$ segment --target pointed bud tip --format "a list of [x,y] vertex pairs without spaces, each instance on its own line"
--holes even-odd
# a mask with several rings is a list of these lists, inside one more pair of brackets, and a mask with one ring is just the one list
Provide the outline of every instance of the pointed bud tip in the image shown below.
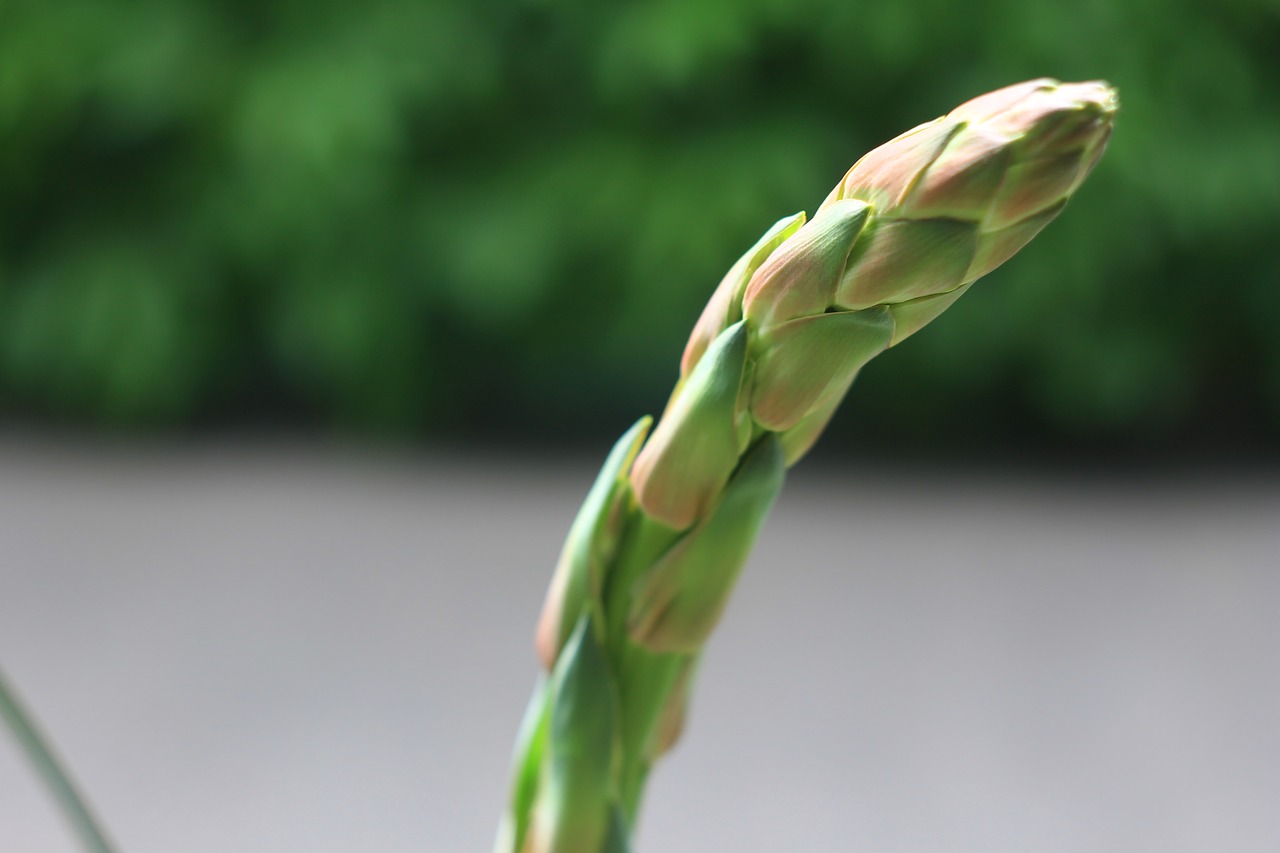
[[1106,115],[1112,115],[1119,109],[1119,98],[1117,89],[1104,80],[1095,80],[1085,82],[1060,84],[1059,91],[1066,97],[1081,105],[1093,105]]
[[1064,108],[1095,110],[1107,115],[1113,114],[1118,108],[1118,93],[1107,81],[1097,80],[1072,83],[1063,83],[1051,78],[1039,78],[999,89],[976,97],[957,107],[948,114],[949,118],[961,119],[972,122],[985,122],[1010,114],[1019,115],[1029,110],[1033,112],[1055,105]]

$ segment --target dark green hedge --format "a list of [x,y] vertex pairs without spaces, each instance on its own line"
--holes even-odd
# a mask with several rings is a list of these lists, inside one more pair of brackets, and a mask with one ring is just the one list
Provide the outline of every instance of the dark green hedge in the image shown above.
[[1280,436],[1280,7],[1269,0],[1077,0],[1070,3],[817,0],[672,0],[628,3],[543,0],[388,0],[384,2],[12,0],[0,7],[0,405],[9,418],[139,427],[282,421],[431,435],[559,439],[620,429],[635,412],[660,408],[688,328],[723,270],[778,215],[815,207],[857,154],[977,93],[1031,77],[1107,78],[1120,87],[1123,107],[1111,151],[1069,210],[1026,251],[959,303],[944,320],[867,369],[837,432],[938,444],[956,435],[1014,441],[1217,441]]

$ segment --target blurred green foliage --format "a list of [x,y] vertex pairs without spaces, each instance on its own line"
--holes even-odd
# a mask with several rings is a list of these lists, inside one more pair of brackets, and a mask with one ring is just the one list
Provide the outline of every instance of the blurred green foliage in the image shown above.
[[384,0],[380,2],[7,0],[0,8],[0,405],[9,416],[137,427],[276,420],[431,435],[560,439],[618,430],[639,411],[661,408],[687,331],[722,272],[777,216],[815,206],[858,154],[978,93],[1035,76],[1109,80],[1120,87],[1123,108],[1110,152],[1070,209],[1027,250],[954,307],[945,319],[865,370],[836,433],[937,445],[959,436],[1129,442],[1280,436],[1280,7],[1272,0],[1082,0],[1066,3],[821,0],[664,0],[615,4],[563,0]]

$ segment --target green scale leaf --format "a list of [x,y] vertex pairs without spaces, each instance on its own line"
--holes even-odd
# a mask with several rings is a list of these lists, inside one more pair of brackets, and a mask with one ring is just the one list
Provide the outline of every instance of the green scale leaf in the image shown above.
[[683,530],[705,515],[732,473],[750,439],[750,423],[739,402],[746,362],[748,332],[744,321],[738,321],[717,337],[674,397],[650,438],[638,455],[632,473],[632,483],[639,505],[649,516],[674,529]]
[[618,748],[618,706],[617,689],[601,644],[598,620],[586,612],[579,619],[554,668],[551,679],[551,705],[548,734],[534,815],[527,845],[529,853],[590,853],[601,849],[610,830],[611,813],[617,807],[614,778]]
[[650,428],[652,417],[645,416],[632,426],[613,447],[572,525],[553,576],[537,629],[536,646],[540,657],[549,670],[566,641],[588,598],[599,600],[603,585],[603,571],[617,545],[617,531],[610,530],[610,522],[620,494],[626,487],[625,476]]
[[718,621],[758,533],[781,488],[786,468],[782,448],[775,436],[767,435],[746,455],[712,514],[678,541],[640,581],[634,595],[628,629],[633,640],[656,652],[693,652],[701,648]]

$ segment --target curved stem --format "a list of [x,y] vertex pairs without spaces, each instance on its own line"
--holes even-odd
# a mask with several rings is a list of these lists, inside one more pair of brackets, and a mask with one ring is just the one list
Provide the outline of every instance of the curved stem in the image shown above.
[[114,853],[114,849],[69,775],[53,751],[48,739],[38,728],[33,717],[26,711],[0,669],[0,715],[45,783],[53,797],[89,853]]

